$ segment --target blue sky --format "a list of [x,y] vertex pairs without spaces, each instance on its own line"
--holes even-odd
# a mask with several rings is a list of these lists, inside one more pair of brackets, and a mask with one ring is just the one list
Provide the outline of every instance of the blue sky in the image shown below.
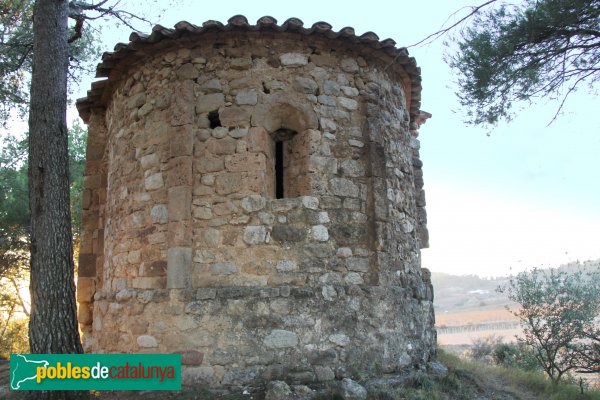
[[[430,45],[408,49],[421,68],[423,80],[422,109],[433,114],[433,118],[422,126],[420,136],[431,241],[431,247],[423,251],[423,266],[432,270],[457,274],[502,275],[535,266],[552,266],[568,261],[600,258],[600,116],[598,97],[581,90],[568,101],[561,117],[552,126],[547,126],[559,106],[557,101],[545,99],[534,105],[526,105],[513,122],[501,125],[492,131],[464,125],[455,94],[454,75],[443,61],[445,46],[442,39]],[[367,3],[307,0],[300,2],[268,1],[229,1],[204,3],[181,0],[170,5],[166,2],[144,3],[148,18],[170,28],[181,19],[198,24],[210,19],[226,22],[233,15],[244,14],[252,24],[261,16],[271,15],[281,23],[290,17],[301,18],[307,27],[318,21],[327,21],[337,30],[351,25],[359,35],[369,30],[377,33],[381,39],[392,38],[401,46],[413,44],[456,18],[451,15],[465,5],[476,5],[478,1],[371,1]],[[110,51],[118,41],[127,42],[130,29],[110,27],[103,30],[103,48]],[[84,97],[91,81],[87,80],[75,93],[77,97]],[[136,7],[136,1],[124,1],[124,7]],[[168,9],[157,18],[160,8]],[[139,28],[149,32],[148,26]]]

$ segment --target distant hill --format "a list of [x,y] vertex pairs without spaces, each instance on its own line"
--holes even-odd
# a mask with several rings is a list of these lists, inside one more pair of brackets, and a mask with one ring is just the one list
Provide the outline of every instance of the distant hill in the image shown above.
[[[434,306],[437,314],[479,310],[483,311],[491,309],[503,308],[510,303],[506,295],[499,293],[495,290],[500,286],[504,286],[509,283],[510,277],[482,278],[476,275],[454,275],[438,272],[432,272],[432,281],[434,288]],[[600,269],[600,259],[581,262],[577,261],[562,265],[556,269],[566,271],[571,271],[580,270],[588,271]]]
[[448,312],[454,313],[463,311],[482,310],[493,308],[502,308],[509,303],[508,298],[504,295],[497,292],[496,289],[500,286],[505,285],[509,282],[509,277],[493,278],[482,278],[475,275],[467,275],[459,276],[436,272],[432,272],[432,281],[434,288],[434,306],[437,314]]

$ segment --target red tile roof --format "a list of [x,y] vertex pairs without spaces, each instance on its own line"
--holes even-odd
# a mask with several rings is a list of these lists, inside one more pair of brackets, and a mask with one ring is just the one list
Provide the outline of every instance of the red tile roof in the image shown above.
[[[297,18],[289,18],[279,26],[275,18],[268,16],[261,17],[255,25],[250,25],[246,17],[237,15],[228,20],[227,24],[211,20],[204,22],[201,27],[185,21],[178,22],[172,30],[159,25],[154,26],[150,35],[134,32],[130,36],[128,44],[118,43],[115,47],[113,52],[105,52],[102,57],[102,61],[97,67],[96,77],[110,77],[112,71],[122,62],[127,59],[142,57],[148,53],[140,50],[166,40],[176,40],[182,36],[201,35],[205,33],[226,32],[289,32],[307,36],[319,36],[334,40],[342,40],[358,46],[368,46],[389,56],[391,63],[402,66],[411,83],[410,92],[406,94],[409,99],[411,120],[415,122],[420,112],[421,78],[419,69],[414,58],[409,57],[407,49],[402,47],[397,48],[395,40],[389,39],[381,40],[374,32],[367,32],[357,37],[352,27],[345,27],[337,32],[333,30],[331,25],[326,22],[316,22],[309,28],[305,28],[302,21]],[[77,99],[77,107],[83,119],[87,121],[91,108],[102,105],[102,98],[109,79],[93,82],[85,98]]]

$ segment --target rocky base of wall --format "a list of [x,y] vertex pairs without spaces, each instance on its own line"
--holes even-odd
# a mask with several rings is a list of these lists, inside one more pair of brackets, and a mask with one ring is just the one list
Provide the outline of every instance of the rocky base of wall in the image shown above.
[[425,292],[418,293],[399,287],[324,285],[318,287],[232,287],[150,290],[125,289],[118,292],[96,292],[94,306],[94,323],[83,333],[86,351],[128,353],[182,353],[184,385],[205,384],[214,387],[238,387],[280,380],[293,384],[312,384],[348,378],[361,379],[423,366],[434,357],[435,334],[433,329],[432,294],[430,286]]

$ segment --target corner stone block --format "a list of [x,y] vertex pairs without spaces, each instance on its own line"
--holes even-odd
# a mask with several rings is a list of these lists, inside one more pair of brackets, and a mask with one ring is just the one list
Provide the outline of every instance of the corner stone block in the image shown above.
[[170,148],[169,149],[171,157],[186,156],[190,156],[192,155],[194,139],[194,133],[191,125],[185,125],[185,126],[174,128],[174,131],[171,136],[169,144]]
[[89,176],[84,176],[84,188],[89,189],[96,189],[101,187],[102,185],[102,176],[100,175],[87,175]]
[[86,188],[83,192],[82,205],[82,209],[85,210],[89,210],[91,205],[92,205],[92,190]]
[[86,278],[82,277],[77,280],[77,286],[76,297],[78,302],[92,302],[94,297],[95,289],[95,278]]
[[264,128],[258,127],[254,127],[249,130],[249,134],[246,136],[246,140],[248,148],[248,151],[253,153],[260,152],[267,154],[270,152],[270,139],[267,132]]
[[88,143],[86,152],[87,156],[87,160],[92,161],[94,161],[101,160],[104,154],[105,146],[104,144],[94,144]]
[[168,216],[170,222],[176,221],[191,220],[192,187],[186,186],[171,187],[168,192],[169,203],[168,204]]
[[91,325],[93,321],[93,314],[92,307],[90,303],[79,303],[77,311],[77,316],[79,324],[84,326],[89,325]]
[[185,288],[191,285],[191,272],[192,250],[191,248],[181,247],[173,247],[168,249],[167,276],[167,288],[171,289],[180,288]]
[[192,221],[180,221],[170,222],[168,225],[167,242],[168,240],[169,247],[187,247],[192,245]]
[[89,254],[80,254],[79,259],[78,277],[96,277],[96,254],[87,253]]
[[258,153],[245,153],[241,154],[237,154],[226,157],[225,162],[225,166],[228,171],[232,172],[255,171],[266,171],[266,159],[264,154]]
[[240,192],[266,193],[266,188],[268,184],[265,178],[266,173],[263,171],[249,171],[242,174],[242,179],[243,185],[240,190]]
[[184,186],[190,186],[193,184],[193,180],[192,163],[193,159],[189,156],[183,156],[179,157],[176,157],[169,160],[168,165],[169,169],[167,173],[167,177],[166,181],[167,187]]

